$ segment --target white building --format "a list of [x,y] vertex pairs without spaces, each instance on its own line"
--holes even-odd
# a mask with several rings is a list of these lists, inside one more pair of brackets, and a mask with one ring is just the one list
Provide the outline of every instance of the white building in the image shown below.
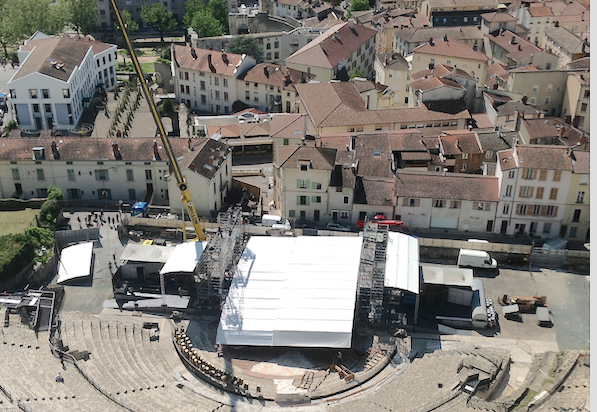
[[171,44],[172,60],[172,72],[175,84],[175,90],[177,97],[177,101],[185,103],[190,111],[216,113],[233,113],[232,105],[237,99],[237,84],[236,79],[256,64],[255,59],[245,54],[241,55],[202,49],[198,49]]
[[37,33],[19,48],[20,66],[8,83],[11,110],[20,127],[38,130],[77,124],[85,106],[95,94],[96,86],[113,87],[116,81],[116,46],[82,38],[73,39],[65,35],[60,37],[46,36],[42,33]]
[[496,216],[495,233],[512,235],[517,234],[531,234],[547,238],[562,235],[560,231],[566,207],[568,194],[572,178],[572,161],[569,155],[569,148],[565,146],[549,145],[516,145],[512,148],[498,152],[498,161],[496,167],[496,175],[499,181],[500,189],[500,200]]

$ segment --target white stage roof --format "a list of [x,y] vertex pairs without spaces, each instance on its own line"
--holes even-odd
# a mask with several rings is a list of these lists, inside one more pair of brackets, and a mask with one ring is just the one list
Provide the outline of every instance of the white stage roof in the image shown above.
[[194,272],[197,263],[203,252],[206,242],[193,241],[189,241],[176,246],[165,264],[159,272],[161,274],[187,272],[185,273],[190,273]]
[[93,242],[86,242],[64,248],[61,252],[58,269],[58,277],[57,282],[58,284],[78,278],[88,277],[91,273],[91,267],[93,246]]
[[387,255],[384,285],[386,287],[397,288],[402,290],[411,292],[418,295],[420,291],[419,258],[419,244],[417,238],[405,234],[394,232],[389,232],[387,248]]
[[222,314],[218,328],[216,340],[218,344],[232,345],[349,348],[351,344],[356,297],[356,291],[362,241],[362,237],[300,237],[292,238],[255,236],[250,239],[238,264]]
[[152,245],[145,245],[138,243],[128,243],[120,257],[121,260],[144,262],[157,262],[166,263],[170,257],[175,247]]

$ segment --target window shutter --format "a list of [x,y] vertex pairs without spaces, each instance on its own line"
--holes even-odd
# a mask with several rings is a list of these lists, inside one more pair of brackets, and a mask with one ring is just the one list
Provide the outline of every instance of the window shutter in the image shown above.
[[536,169],[534,169],[533,172],[532,179],[535,180],[537,178],[537,174],[538,170]]
[[532,198],[534,194],[534,189],[535,189],[534,187],[530,187],[530,191],[529,196],[530,197]]
[[479,202],[473,202],[473,210],[478,210],[479,204]]
[[415,199],[415,205],[417,208],[420,204],[420,199]]
[[309,188],[310,186],[310,180],[306,180],[306,188]]
[[516,214],[519,215],[520,215],[520,213],[521,205],[519,204],[517,204],[516,209]]
[[519,197],[523,197],[523,190],[524,186],[520,186],[519,191]]
[[312,182],[311,185],[311,189],[315,190],[316,188],[317,190],[317,184],[316,182]]
[[300,205],[300,195],[297,195],[297,197],[296,204],[299,205]]
[[540,215],[542,216],[546,216],[547,214],[547,206],[543,205],[542,205],[540,209]]
[[526,214],[529,215],[533,215],[533,205],[527,205],[527,209]]
[[559,206],[555,206],[554,209],[554,211],[553,216],[557,216]]
[[309,200],[309,196],[306,196],[306,205],[309,205],[310,201]]
[[485,209],[483,210],[490,211],[491,209],[491,203],[487,202],[485,202]]
[[408,198],[404,198],[403,200],[403,204],[401,205],[405,206],[408,206],[409,204],[409,200]]
[[317,196],[316,198],[316,196],[312,196],[311,200],[314,204],[316,201]]
[[542,187],[538,187],[537,190],[536,197],[537,199],[541,199],[543,198],[544,188]]
[[297,188],[300,188],[300,179],[297,179]]

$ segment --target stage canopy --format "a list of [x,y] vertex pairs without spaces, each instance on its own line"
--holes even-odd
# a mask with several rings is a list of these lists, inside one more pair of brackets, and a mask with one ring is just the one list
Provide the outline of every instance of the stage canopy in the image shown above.
[[357,282],[362,242],[362,237],[313,237],[307,236],[287,238],[254,236],[250,239],[240,260],[223,309],[217,333],[216,343],[228,345],[346,348],[351,346]]
[[418,295],[420,292],[419,251],[419,246],[418,239],[414,237],[400,233],[393,232],[389,232],[388,241],[386,252],[386,267],[384,285],[386,287],[395,288],[410,292]]
[[174,249],[172,253],[160,271],[160,274],[177,273],[190,273],[194,272],[197,263],[203,252],[204,248],[206,242],[194,241],[190,241],[177,245]]
[[166,263],[170,257],[175,247],[168,246],[148,245],[144,245],[140,243],[128,243],[120,257],[121,260],[130,261],[143,262]]
[[86,242],[64,248],[61,253],[58,269],[58,277],[57,282],[58,284],[69,281],[74,279],[87,277],[91,275],[91,266],[92,258],[93,242]]

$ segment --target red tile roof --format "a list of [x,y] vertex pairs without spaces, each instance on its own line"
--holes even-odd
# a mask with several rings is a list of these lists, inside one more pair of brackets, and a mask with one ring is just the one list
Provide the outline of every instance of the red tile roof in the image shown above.
[[278,146],[278,155],[276,165],[282,168],[297,168],[300,164],[301,161],[309,161],[311,169],[322,170],[333,170],[335,163],[336,155],[337,151],[335,149],[316,147],[312,147],[300,145],[296,145],[294,146]]
[[433,46],[428,42],[417,47],[413,50],[413,55],[417,53],[455,57],[466,59],[482,61],[486,61],[490,60],[485,54],[479,51],[475,51],[472,46],[449,37],[447,42],[442,39],[434,39]]
[[528,10],[529,12],[532,17],[541,17],[552,16],[553,14],[550,8],[546,6],[540,6],[536,7],[529,7]]
[[422,78],[409,83],[409,87],[414,90],[420,90],[424,92],[436,89],[442,87],[449,87],[462,90],[465,90],[465,88],[456,82],[448,79],[431,76],[432,77]]
[[430,172],[413,172],[401,171],[396,173],[395,188],[394,194],[398,197],[419,198],[444,199],[471,201],[486,201],[495,202],[499,201],[498,179],[495,177],[454,173],[441,174]]
[[436,64],[433,69],[426,69],[420,70],[411,74],[410,77],[414,80],[422,78],[426,76],[446,77],[454,74],[458,76],[467,78],[474,79],[470,74],[463,70],[458,68],[454,68],[443,64]]
[[272,138],[286,138],[299,139],[305,137],[306,133],[306,114],[293,114],[285,113],[283,114],[277,114],[272,116],[270,133]]
[[467,131],[457,130],[456,133],[451,133],[451,131],[445,132],[445,134],[439,136],[440,142],[440,147],[443,154],[448,155],[473,154],[478,154],[483,153],[480,143],[475,133]]
[[502,170],[507,170],[517,168],[541,169],[550,170],[572,171],[572,160],[569,155],[567,146],[559,145],[517,145],[514,148],[498,152],[498,161]]
[[294,63],[317,67],[321,67],[330,69],[335,67],[349,56],[360,47],[377,34],[376,31],[357,24],[345,22],[332,27],[291,55],[286,60],[287,63]]
[[[295,84],[307,82],[312,79],[315,79],[316,75],[310,75],[307,73],[283,66],[270,63],[260,63],[247,71],[238,78],[241,80],[275,86],[282,88],[289,91],[295,91]],[[286,77],[288,74],[288,80]]]
[[576,160],[573,160],[573,173],[582,174],[590,174],[590,152],[588,151],[574,150],[573,152]]
[[481,14],[481,17],[486,20],[490,22],[502,22],[517,21],[517,19],[513,16],[507,13],[501,12],[494,12],[490,13],[487,13]]
[[[237,66],[241,64],[243,59],[243,55],[222,52],[211,50],[187,47],[186,46],[174,45],[173,50],[175,63],[181,68],[209,73],[210,72],[231,76],[235,74]],[[224,62],[223,55],[226,54],[227,62]],[[209,61],[211,55],[212,68],[210,68]],[[192,51],[193,49],[196,56],[193,58]]]
[[207,138],[203,139],[203,144],[199,149],[192,151],[187,151],[183,156],[182,160],[179,162],[181,170],[189,169],[201,175],[206,178],[211,180],[213,177],[230,154],[230,149],[228,145],[223,142]]
[[535,54],[542,51],[542,49],[525,39],[510,31],[506,30],[500,34],[498,33],[495,35],[489,34],[487,38],[509,52],[506,56],[516,61],[518,61],[525,57]]

